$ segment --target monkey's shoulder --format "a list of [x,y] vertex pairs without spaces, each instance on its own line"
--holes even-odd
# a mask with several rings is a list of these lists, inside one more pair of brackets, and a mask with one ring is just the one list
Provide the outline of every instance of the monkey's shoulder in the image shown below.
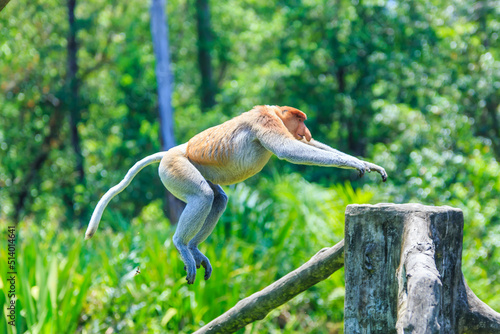
[[250,124],[254,133],[258,135],[262,133],[277,133],[282,134],[287,132],[286,128],[283,122],[278,115],[280,111],[279,107],[275,106],[270,106],[267,105],[263,106],[257,106],[248,112],[241,115],[246,118],[251,120]]
[[202,165],[210,165],[221,166],[226,165],[235,160],[239,161],[244,160],[241,156],[252,156],[254,153],[260,156],[265,149],[261,145],[259,140],[264,136],[268,137],[278,134],[283,134],[287,135],[288,133],[283,123],[276,113],[273,106],[257,106],[250,110],[219,125],[206,129],[189,140],[186,153],[190,160]]

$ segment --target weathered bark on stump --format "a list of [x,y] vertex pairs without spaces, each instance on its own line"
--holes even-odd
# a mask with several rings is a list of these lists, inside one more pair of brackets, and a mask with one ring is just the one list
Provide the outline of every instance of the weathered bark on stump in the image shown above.
[[416,204],[381,204],[377,205],[349,205],[346,211],[345,244],[345,272],[346,284],[344,333],[500,333],[500,314],[494,311],[476,297],[465,283],[461,270],[461,263],[463,228],[463,214],[460,210],[449,207],[433,207]]

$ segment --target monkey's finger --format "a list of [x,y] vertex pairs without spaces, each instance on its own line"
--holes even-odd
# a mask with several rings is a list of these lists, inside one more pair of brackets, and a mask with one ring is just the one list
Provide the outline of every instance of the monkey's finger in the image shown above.
[[384,183],[387,179],[387,174],[383,168],[376,170],[381,176]]
[[359,169],[358,170],[358,174],[360,178],[364,176],[365,172],[365,169],[361,168]]
[[387,179],[387,174],[386,172],[382,167],[379,172],[382,178],[382,179],[384,183]]
[[381,167],[377,165],[369,163],[366,163],[367,167],[367,169],[371,171],[375,171],[378,172],[381,176],[384,183],[387,179],[387,174],[384,168]]
[[379,172],[382,178],[383,182],[386,182],[388,176],[387,175],[386,171],[383,168],[380,170],[376,172]]

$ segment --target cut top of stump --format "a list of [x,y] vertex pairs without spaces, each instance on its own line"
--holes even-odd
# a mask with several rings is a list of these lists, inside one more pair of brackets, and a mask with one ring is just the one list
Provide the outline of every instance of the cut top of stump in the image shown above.
[[432,206],[424,205],[416,203],[398,204],[390,203],[380,203],[375,205],[367,204],[352,204],[347,206],[345,213],[347,215],[356,215],[370,213],[375,213],[382,212],[385,214],[392,212],[399,213],[440,213],[451,212],[462,213],[462,210],[448,206]]

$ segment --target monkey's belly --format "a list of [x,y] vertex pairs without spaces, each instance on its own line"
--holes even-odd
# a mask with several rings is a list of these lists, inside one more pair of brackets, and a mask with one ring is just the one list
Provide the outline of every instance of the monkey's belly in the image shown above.
[[261,171],[270,158],[272,153],[264,149],[264,152],[254,152],[250,151],[245,154],[230,160],[229,162],[224,165],[202,165],[194,163],[194,164],[203,176],[206,179],[215,184],[226,185],[237,183],[242,181],[252,176]]

